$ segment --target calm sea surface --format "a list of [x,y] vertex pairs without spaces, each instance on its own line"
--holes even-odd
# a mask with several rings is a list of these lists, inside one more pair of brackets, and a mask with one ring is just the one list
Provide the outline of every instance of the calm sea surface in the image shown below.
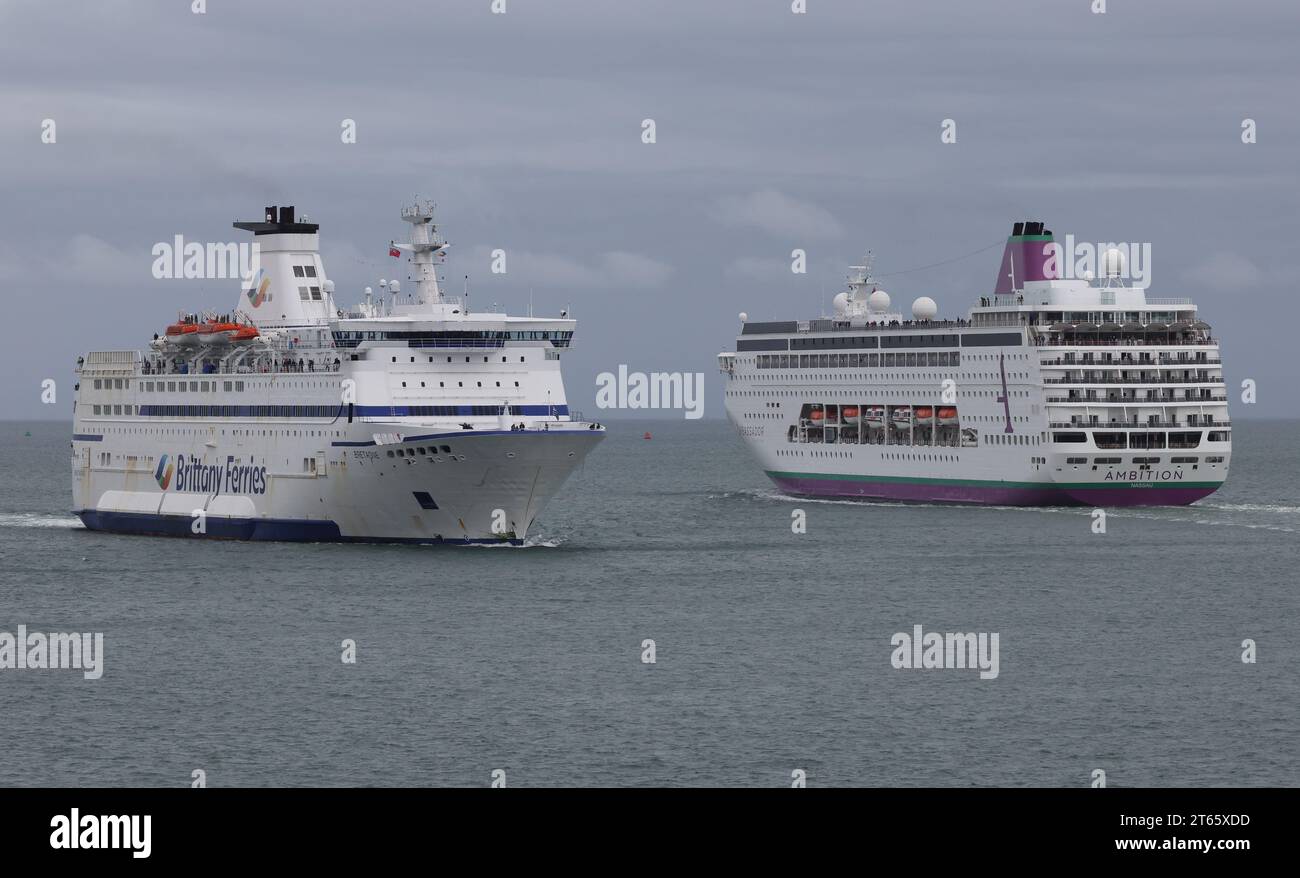
[[[508,785],[789,785],[793,769],[806,770],[809,785],[1088,785],[1092,769],[1105,769],[1109,785],[1300,785],[1300,593],[1296,580],[1300,526],[1300,423],[1235,420],[1233,471],[1224,490],[1191,507],[1112,512],[1104,535],[1092,533],[1090,510],[938,507],[792,500],[775,492],[725,422],[619,422],[546,510],[526,548],[249,544],[93,534],[70,516],[69,423],[0,423],[0,631],[104,632],[106,673],[92,682],[75,671],[0,670],[0,785],[188,785],[194,769],[206,771],[209,785],[489,785],[494,769],[505,769]],[[989,681],[968,670],[895,670],[890,638],[919,624],[927,631],[998,632],[1000,675]],[[357,664],[340,661],[344,638],[357,642]],[[790,532],[795,509],[807,513],[807,534]],[[1240,661],[1246,638],[1257,643],[1258,663]],[[655,640],[657,663],[641,663],[644,639]]]

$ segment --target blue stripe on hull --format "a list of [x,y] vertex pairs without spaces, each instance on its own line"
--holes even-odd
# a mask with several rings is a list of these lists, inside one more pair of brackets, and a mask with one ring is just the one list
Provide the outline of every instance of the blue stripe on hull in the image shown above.
[[342,535],[336,522],[325,520],[255,519],[209,516],[206,521],[206,534],[192,533],[193,518],[185,516],[93,510],[83,510],[76,513],[88,530],[122,534],[264,541],[379,543],[402,543],[428,545],[497,545],[503,543],[522,545],[523,540],[509,539],[363,537]]

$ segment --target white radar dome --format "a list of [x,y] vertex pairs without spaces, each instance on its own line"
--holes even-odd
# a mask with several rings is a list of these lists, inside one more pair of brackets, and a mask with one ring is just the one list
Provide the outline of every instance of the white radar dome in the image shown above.
[[868,299],[868,304],[871,309],[876,312],[884,312],[890,307],[891,299],[887,292],[878,289],[871,293]]
[[1121,276],[1125,273],[1126,261],[1126,257],[1122,250],[1115,248],[1110,248],[1103,253],[1102,262],[1102,272],[1103,276],[1112,278]]
[[923,296],[916,299],[912,305],[912,314],[915,319],[926,321],[933,320],[937,314],[937,305],[933,299],[929,297]]
[[742,323],[747,322],[748,316],[746,312],[739,312],[739,319]]
[[833,297],[833,305],[834,311],[837,316],[843,316],[847,313],[850,297],[848,292],[841,292]]

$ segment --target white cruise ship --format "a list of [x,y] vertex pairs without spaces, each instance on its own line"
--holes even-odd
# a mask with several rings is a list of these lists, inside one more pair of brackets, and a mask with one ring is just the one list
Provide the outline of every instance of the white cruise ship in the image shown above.
[[1106,251],[1100,279],[1062,279],[1045,255],[1055,240],[1041,222],[1016,223],[1007,243],[994,292],[969,311],[968,319],[938,320],[933,299],[917,298],[909,320],[891,310],[890,297],[871,278],[869,265],[855,266],[847,290],[836,297],[834,318],[805,321],[749,322],[745,316],[735,350],[718,355],[726,383],[726,410],[759,464],[781,490],[797,495],[979,504],[1127,506],[1188,504],[1219,489],[1227,476],[1231,453],[1231,431],[1218,342],[1190,300],[1149,298],[1143,288],[1123,284],[1120,251]]
[[183,315],[143,351],[96,351],[79,359],[71,461],[74,510],[89,529],[126,533],[265,540],[520,544],[542,508],[605,433],[567,406],[560,364],[575,331],[573,319],[521,317],[469,311],[468,302],[442,295],[436,269],[447,246],[434,223],[432,205],[422,202],[401,211],[411,230],[409,243],[393,243],[391,253],[409,259],[414,283],[409,293],[395,280],[350,311],[337,306],[319,251],[318,226],[288,207],[267,207],[262,222],[235,222],[260,246],[260,268],[227,314]]

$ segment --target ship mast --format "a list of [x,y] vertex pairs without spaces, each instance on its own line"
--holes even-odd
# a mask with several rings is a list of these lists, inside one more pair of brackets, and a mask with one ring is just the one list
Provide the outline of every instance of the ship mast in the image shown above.
[[436,272],[436,265],[441,261],[440,256],[449,245],[441,237],[433,220],[434,206],[430,200],[418,200],[412,204],[401,207],[401,218],[412,225],[409,243],[389,242],[393,249],[412,254],[416,299],[419,304],[430,305],[443,303]]

